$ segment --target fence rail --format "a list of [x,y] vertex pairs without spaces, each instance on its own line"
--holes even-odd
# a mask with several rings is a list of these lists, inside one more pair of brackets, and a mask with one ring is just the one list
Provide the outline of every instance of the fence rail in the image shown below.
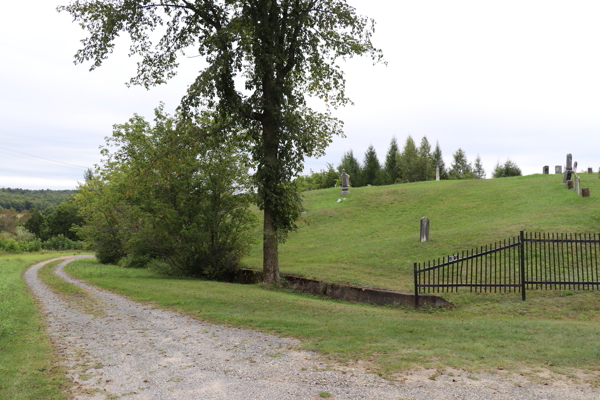
[[526,290],[587,289],[600,289],[600,277],[598,265],[598,254],[600,250],[600,234],[571,234],[533,233],[521,231],[519,236],[466,251],[422,263],[414,263],[415,306],[419,306],[419,293],[444,292],[453,292],[463,288],[477,292],[520,292],[526,301]]

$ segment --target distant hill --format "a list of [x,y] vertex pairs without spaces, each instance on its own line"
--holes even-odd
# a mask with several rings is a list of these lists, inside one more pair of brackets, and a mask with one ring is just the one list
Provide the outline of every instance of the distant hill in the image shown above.
[[0,188],[0,207],[8,209],[14,209],[18,211],[37,209],[41,210],[58,205],[62,202],[69,200],[77,191],[75,190],[51,190],[49,189],[35,190],[12,188]]

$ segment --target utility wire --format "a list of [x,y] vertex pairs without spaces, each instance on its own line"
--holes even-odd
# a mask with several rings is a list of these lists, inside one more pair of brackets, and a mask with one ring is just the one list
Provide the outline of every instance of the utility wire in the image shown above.
[[[36,178],[46,180],[56,180],[57,178],[42,177],[40,176],[22,173],[8,170],[4,170],[0,169],[0,172],[3,172],[3,176],[0,176],[0,180],[1,180],[11,176],[9,175],[15,174],[20,175],[31,178]],[[72,178],[62,178],[60,179],[71,180],[76,180],[78,179]]]
[[[50,159],[30,154],[15,150],[10,149],[0,145],[0,149],[6,150],[12,152],[22,154],[26,156],[35,158],[61,166],[65,167],[82,169],[86,170],[89,168],[78,165],[72,164],[60,161]],[[25,158],[26,157],[0,151],[2,153],[18,157]]]

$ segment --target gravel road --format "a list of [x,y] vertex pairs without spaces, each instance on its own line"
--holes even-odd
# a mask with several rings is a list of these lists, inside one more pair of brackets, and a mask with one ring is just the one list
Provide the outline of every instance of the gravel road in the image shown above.
[[174,312],[157,309],[102,290],[67,276],[63,269],[67,263],[85,256],[67,258],[56,270],[60,277],[83,288],[95,299],[98,306],[95,310],[82,310],[51,291],[37,276],[37,272],[45,263],[37,264],[26,271],[25,278],[47,317],[49,333],[66,362],[69,376],[77,383],[72,395],[77,399],[229,399],[233,400],[252,399],[278,400],[319,399],[331,393],[331,399],[497,399],[501,400],[528,399],[543,400],[600,399],[600,390],[578,385],[563,380],[551,382],[547,385],[530,383],[518,375],[505,376],[468,373],[464,371],[448,371],[434,380],[428,379],[435,371],[416,370],[390,383],[376,375],[365,373],[358,367],[336,366],[326,362],[318,354],[298,350],[300,342],[253,331],[226,327],[201,322]]

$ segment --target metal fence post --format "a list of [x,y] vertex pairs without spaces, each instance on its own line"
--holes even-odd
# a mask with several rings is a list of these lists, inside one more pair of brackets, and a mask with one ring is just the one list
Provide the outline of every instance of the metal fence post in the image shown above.
[[524,232],[522,229],[520,232],[520,266],[521,284],[522,300],[524,301],[526,300],[526,296],[525,273],[525,245]]
[[418,308],[419,306],[419,300],[418,287],[417,268],[417,263],[413,263],[414,275],[415,296],[415,307]]

